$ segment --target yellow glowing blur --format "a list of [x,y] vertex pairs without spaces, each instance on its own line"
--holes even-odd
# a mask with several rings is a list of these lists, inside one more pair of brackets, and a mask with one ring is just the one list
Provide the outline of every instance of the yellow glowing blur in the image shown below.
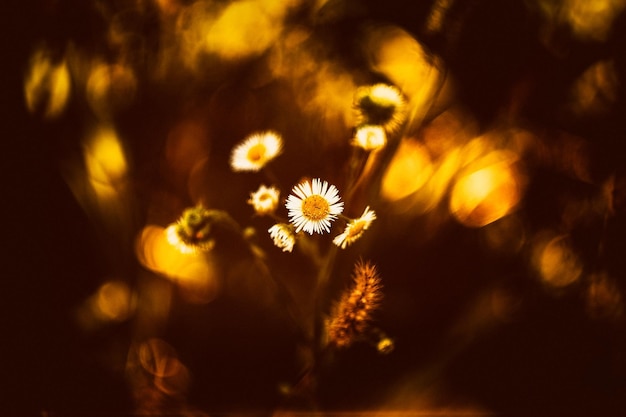
[[483,135],[471,140],[462,146],[461,151],[461,165],[466,167],[472,165],[472,164],[485,166],[489,164],[489,161],[497,160],[502,158],[507,159],[508,155],[497,152],[492,153],[494,150],[494,141],[491,137],[491,135]]
[[206,303],[214,299],[219,291],[219,285],[216,271],[212,262],[204,253],[183,253],[168,242],[165,229],[159,226],[149,225],[144,228],[137,241],[136,248],[136,254],[142,265],[151,270],[167,277],[177,282],[187,300],[191,302]]
[[458,171],[460,156],[459,150],[453,149],[436,163],[433,163],[429,169],[431,173],[424,185],[411,197],[406,209],[411,211],[415,214],[420,214],[434,209],[444,198],[449,189],[449,185]]
[[182,67],[194,71],[198,69],[198,58],[204,49],[205,37],[207,31],[210,24],[213,20],[215,11],[210,8],[206,2],[200,1],[196,1],[185,7],[183,7],[175,17],[174,29],[170,35],[164,39],[167,47],[162,51],[159,73],[163,77],[171,67]]
[[99,197],[112,197],[117,195],[117,189],[122,183],[125,178],[127,170],[126,158],[120,141],[116,133],[112,128],[106,127],[100,127],[86,144],[84,153],[85,163],[89,180],[93,188]]
[[451,191],[450,204],[450,211],[458,221],[467,226],[474,227],[482,227],[503,217],[512,211],[517,205],[521,197],[522,179],[514,165],[517,159],[512,153],[503,151],[495,151],[476,162],[478,166],[475,170],[470,166],[465,174],[459,175]]
[[610,109],[610,105],[616,101],[617,97],[617,87],[619,80],[613,61],[600,61],[590,67],[578,78],[573,87],[572,92],[572,101],[571,108],[577,114],[581,115],[602,113]]
[[435,67],[427,61],[426,56],[420,44],[407,32],[397,27],[382,27],[370,32],[366,47],[371,51],[372,59],[371,64],[376,72],[383,74],[409,98],[412,108],[421,113],[423,109],[432,99],[431,95],[436,84],[439,74]]
[[569,23],[573,30],[574,34],[583,39],[602,41],[606,40],[612,28],[613,22],[617,16],[624,8],[626,4],[626,0],[567,0],[563,3],[565,20]]
[[347,125],[352,125],[354,120],[353,97],[356,86],[350,74],[342,69],[329,64],[317,68],[314,74],[309,74],[313,77],[309,82],[313,85],[300,85],[298,93],[299,98],[304,110],[317,113],[321,113],[325,119],[331,122],[335,120],[341,121]]
[[135,307],[133,294],[127,284],[121,281],[109,281],[102,285],[98,291],[95,300],[97,311],[102,317],[112,321],[123,321],[130,317]]
[[87,101],[95,113],[102,119],[107,119],[111,117],[114,112],[127,106],[134,97],[136,90],[137,81],[133,72],[129,67],[118,65],[96,64],[90,72],[87,82],[86,89]]
[[430,14],[427,20],[426,25],[426,29],[428,32],[435,33],[439,32],[442,29],[446,14],[452,5],[454,0],[436,0],[431,9]]
[[217,54],[226,59],[235,59],[253,55],[257,55],[268,49],[277,39],[281,32],[283,25],[282,20],[287,9],[293,1],[281,2],[269,0],[241,0],[232,3],[225,8],[215,21],[210,24],[206,37],[206,47],[209,52]]
[[[268,63],[272,76],[283,79],[289,82],[295,93],[298,108],[317,118],[322,118],[328,126],[333,123],[340,123],[344,126],[355,126],[355,114],[353,104],[354,93],[357,87],[351,72],[334,61],[329,61],[325,53],[328,46],[320,42],[316,43],[310,31],[299,27],[285,28],[285,33],[281,35],[270,51]],[[319,140],[328,141],[334,139],[329,135],[320,135]]]
[[47,51],[43,49],[39,49],[33,53],[30,62],[24,85],[25,102],[29,111],[33,113],[42,108],[44,118],[52,119],[60,115],[66,107],[71,91],[71,82],[70,75],[66,61],[64,60],[59,63],[54,63]]
[[311,32],[303,28],[297,27],[292,28],[285,28],[285,31],[279,39],[277,43],[271,51],[269,58],[269,65],[274,75],[280,77],[297,78],[309,73],[314,73],[317,63],[316,59],[306,46],[305,41],[311,37]]
[[102,284],[94,294],[88,298],[82,306],[77,310],[77,318],[82,327],[86,330],[94,329],[104,324],[112,322],[122,322],[127,320],[135,314],[136,306],[136,299],[135,294],[125,282],[118,280],[111,280]]
[[384,174],[382,182],[381,194],[384,199],[391,201],[395,201],[400,200],[414,193],[422,187],[428,180],[432,174],[432,166],[429,154],[423,145],[419,142],[413,139],[405,139],[400,144],[396,152]]
[[384,147],[387,140],[385,130],[380,126],[371,126],[363,126],[358,128],[353,139],[352,144],[368,151],[372,151],[380,149]]
[[[461,167],[467,165],[469,161],[477,158],[480,154],[474,149],[476,140],[470,140],[473,136],[474,127],[469,123],[457,112],[453,110],[446,110],[421,129],[420,138],[432,163],[428,169],[431,173],[425,184],[412,197],[410,210],[415,213],[423,213],[434,209],[445,197],[449,191],[450,185]],[[489,148],[485,145],[480,148],[484,152]]]
[[575,282],[580,278],[582,271],[582,265],[572,249],[566,235],[559,235],[559,236],[544,238],[540,240],[536,248],[535,263],[541,278],[544,283],[551,287],[558,288],[564,287]]

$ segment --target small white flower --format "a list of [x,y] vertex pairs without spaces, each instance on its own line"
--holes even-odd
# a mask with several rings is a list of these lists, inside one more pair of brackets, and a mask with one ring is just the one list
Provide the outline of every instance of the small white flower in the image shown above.
[[256,213],[260,215],[265,215],[274,212],[277,207],[280,193],[279,190],[272,186],[268,187],[261,185],[257,191],[250,194],[250,198],[247,202],[252,205]]
[[258,171],[266,165],[270,161],[280,154],[282,150],[282,139],[277,133],[270,131],[256,134],[254,134],[248,137],[242,142],[235,147],[232,151],[230,161],[231,168],[235,171]]
[[367,151],[372,151],[384,147],[387,141],[385,130],[381,126],[375,125],[363,125],[357,129],[352,144],[361,148]]
[[283,252],[292,252],[295,242],[295,237],[292,226],[287,224],[282,223],[278,223],[271,227],[268,231],[270,233],[270,237],[273,239],[274,245],[282,249]]
[[292,194],[287,197],[286,205],[290,221],[296,228],[296,233],[304,230],[310,234],[317,233],[330,232],[331,221],[335,220],[338,215],[342,213],[344,203],[340,201],[337,188],[333,185],[329,185],[327,181],[323,181],[319,179],[313,179],[312,182],[305,181],[295,186],[292,190]]
[[368,229],[372,223],[376,218],[375,212],[366,207],[366,208],[362,215],[358,218],[350,221],[346,226],[344,232],[333,239],[333,243],[343,249],[357,240],[363,235],[364,231]]

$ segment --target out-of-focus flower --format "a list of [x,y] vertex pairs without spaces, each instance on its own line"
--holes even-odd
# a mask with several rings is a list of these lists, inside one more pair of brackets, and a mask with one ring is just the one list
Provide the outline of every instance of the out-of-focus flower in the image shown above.
[[354,282],[352,288],[346,291],[332,309],[330,317],[326,323],[329,343],[339,348],[346,348],[350,346],[366,333],[370,324],[374,310],[379,306],[382,296],[380,279],[375,266],[368,261],[358,261],[355,266],[353,277]]
[[406,103],[404,98],[400,91],[395,87],[390,85],[380,83],[370,86],[363,86],[358,88],[355,94],[354,103],[357,113],[357,125],[379,125],[388,133],[396,132],[404,122],[406,110]]
[[344,203],[340,199],[337,188],[333,185],[329,185],[327,181],[323,181],[319,179],[313,179],[312,182],[305,181],[295,186],[292,190],[292,194],[288,196],[286,204],[290,221],[296,228],[296,234],[303,229],[310,234],[317,233],[330,232],[331,221],[335,220],[338,215],[342,213]]
[[295,242],[295,237],[292,225],[282,223],[278,223],[271,227],[268,231],[270,234],[270,236],[273,240],[275,246],[282,249],[283,252],[292,252]]
[[387,354],[391,353],[394,349],[395,345],[393,340],[387,337],[383,337],[378,341],[377,346],[377,351],[382,354]]
[[138,82],[137,77],[133,70],[128,66],[117,64],[110,65],[102,63],[98,63],[93,66],[90,72],[87,82],[86,89],[86,96],[88,104],[98,117],[103,120],[110,120],[114,115],[128,107],[136,95]]
[[386,144],[387,140],[387,136],[383,127],[378,125],[363,125],[357,128],[355,135],[352,141],[352,145],[360,147],[367,151],[374,151],[383,148]]
[[194,253],[198,251],[208,251],[214,247],[215,242],[211,235],[212,227],[212,211],[206,209],[201,206],[186,209],[180,219],[166,228],[168,242],[184,253]]
[[44,48],[40,48],[33,53],[30,59],[29,68],[24,83],[24,90],[26,105],[28,109],[32,113],[42,111],[43,116],[48,119],[52,119],[57,117],[65,110],[71,94],[71,78],[69,68],[66,60],[55,62],[52,51]]
[[279,190],[272,186],[268,187],[261,185],[257,191],[250,194],[250,198],[248,202],[254,209],[257,214],[262,215],[273,213],[277,207],[280,193]]
[[374,211],[370,210],[368,206],[359,218],[351,220],[346,226],[344,232],[334,238],[333,243],[343,249],[350,245],[360,238],[363,234],[370,226],[372,222],[376,219],[376,215]]
[[248,137],[234,148],[231,155],[230,162],[231,168],[235,171],[258,171],[266,165],[270,161],[280,154],[282,150],[282,139],[277,133],[270,131],[254,134]]

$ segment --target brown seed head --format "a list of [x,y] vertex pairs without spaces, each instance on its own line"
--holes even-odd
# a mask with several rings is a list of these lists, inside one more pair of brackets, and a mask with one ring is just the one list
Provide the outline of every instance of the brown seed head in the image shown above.
[[379,306],[382,296],[380,279],[374,265],[367,261],[358,261],[355,266],[352,287],[345,291],[340,299],[334,306],[327,324],[329,343],[339,347],[349,347],[362,335],[366,332],[375,309]]

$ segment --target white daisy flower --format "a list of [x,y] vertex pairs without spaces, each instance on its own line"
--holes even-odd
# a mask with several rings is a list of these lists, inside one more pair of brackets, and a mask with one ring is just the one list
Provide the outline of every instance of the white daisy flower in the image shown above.
[[387,140],[385,131],[380,125],[364,125],[358,128],[352,141],[352,145],[360,147],[367,151],[372,151],[380,149],[385,146]]
[[273,239],[274,245],[282,249],[283,252],[292,252],[295,242],[295,236],[293,232],[293,227],[290,225],[282,223],[278,223],[271,227],[268,231],[270,233],[270,237]]
[[372,222],[376,219],[376,215],[374,211],[370,210],[368,206],[360,217],[349,222],[346,226],[344,232],[333,239],[333,243],[343,249],[350,245],[360,238],[363,234],[370,226]]
[[293,194],[289,195],[286,202],[286,206],[291,223],[296,227],[296,233],[304,230],[310,234],[317,233],[330,232],[331,221],[335,220],[338,215],[342,213],[344,203],[340,201],[337,188],[333,185],[329,185],[327,181],[323,181],[319,179],[313,179],[312,182],[305,181],[295,186],[292,190]]
[[260,215],[265,215],[274,212],[277,207],[280,193],[279,190],[272,186],[268,187],[261,185],[257,191],[250,194],[250,199],[248,200],[248,204],[252,205],[256,213]]
[[388,132],[395,132],[401,125],[405,118],[406,106],[406,102],[401,92],[396,87],[386,84],[380,83],[369,86],[363,86],[358,88],[355,94],[354,103],[357,111],[358,125],[381,125]]
[[258,171],[266,165],[270,161],[280,154],[282,150],[282,139],[277,133],[270,131],[254,134],[248,137],[242,142],[235,147],[232,151],[230,161],[231,168],[235,171]]

